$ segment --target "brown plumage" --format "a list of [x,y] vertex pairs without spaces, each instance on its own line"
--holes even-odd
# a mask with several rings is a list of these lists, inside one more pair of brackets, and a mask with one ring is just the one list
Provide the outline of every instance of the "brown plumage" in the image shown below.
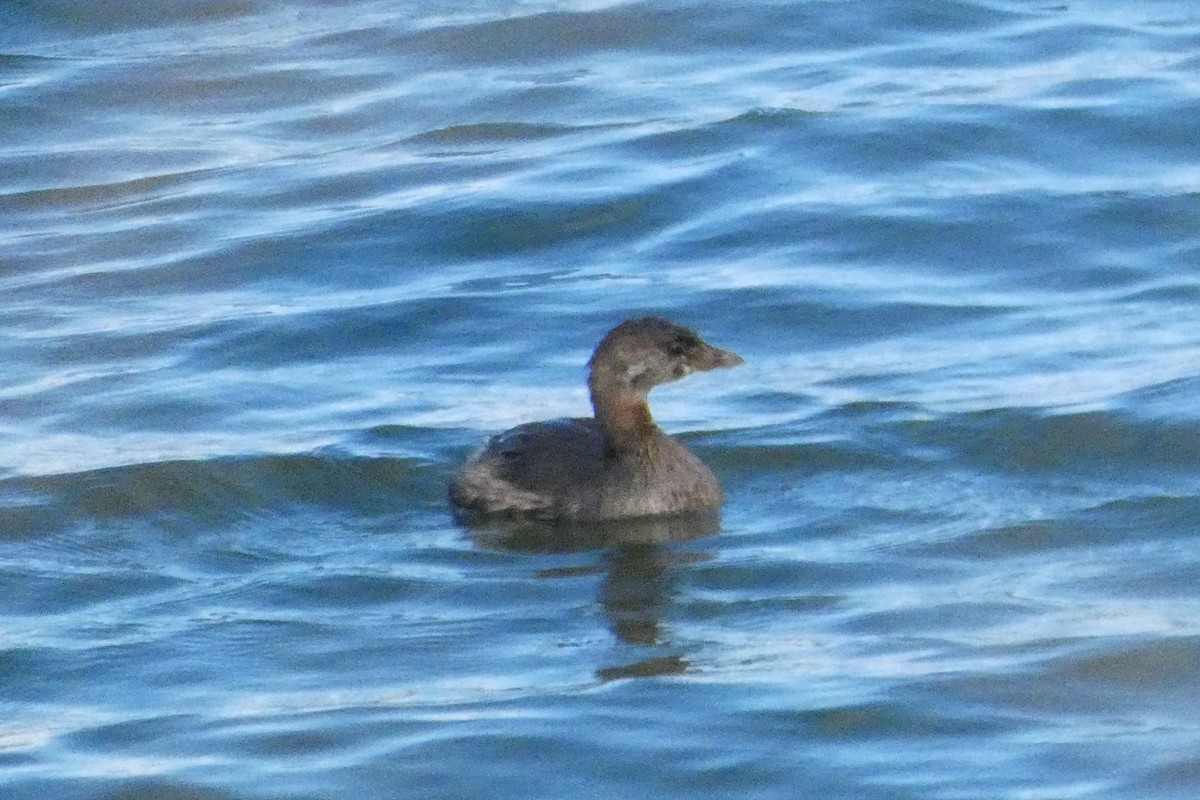
[[502,513],[565,520],[602,520],[712,510],[722,506],[723,492],[714,474],[679,442],[665,434],[653,421],[646,398],[652,388],[696,372],[736,366],[744,362],[736,354],[710,346],[690,330],[655,316],[626,321],[605,335],[590,360],[589,388],[595,416],[524,424],[495,436],[468,461],[449,491],[452,502],[464,510],[489,514]]

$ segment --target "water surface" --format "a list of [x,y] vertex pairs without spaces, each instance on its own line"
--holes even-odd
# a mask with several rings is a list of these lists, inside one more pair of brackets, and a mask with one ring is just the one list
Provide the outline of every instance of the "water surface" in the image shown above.
[[[1200,275],[1200,12],[1189,2],[602,3],[164,2],[142,8],[95,1],[10,4],[0,15],[0,772],[3,797],[95,800],[395,797],[1195,798],[1200,790],[1200,413]],[[588,412],[583,366],[599,336],[622,318],[661,313],[744,355],[747,366],[666,386],[652,396],[656,417],[715,468],[729,497],[719,526],[680,521],[565,531],[459,524],[443,499],[457,463],[488,435],[520,421]]]

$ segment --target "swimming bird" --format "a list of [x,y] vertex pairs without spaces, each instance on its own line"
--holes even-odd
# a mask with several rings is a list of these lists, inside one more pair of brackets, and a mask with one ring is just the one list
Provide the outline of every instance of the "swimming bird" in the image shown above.
[[692,373],[734,367],[745,363],[737,354],[710,345],[691,330],[659,317],[644,317],[621,322],[602,339],[589,360],[589,387],[594,416],[526,423],[494,436],[466,462],[450,490],[451,503],[466,512],[525,516],[555,520],[608,520],[715,510],[723,504],[723,491],[715,475],[681,443],[664,433],[653,420],[648,404],[648,393],[657,386],[683,378]]

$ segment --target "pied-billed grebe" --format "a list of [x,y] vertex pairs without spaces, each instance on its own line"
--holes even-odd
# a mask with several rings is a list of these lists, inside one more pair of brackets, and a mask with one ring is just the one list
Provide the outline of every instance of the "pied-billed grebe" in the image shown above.
[[524,424],[495,436],[468,461],[449,492],[453,503],[465,509],[485,513],[505,513],[564,520],[600,520],[705,511],[719,508],[724,500],[721,486],[711,471],[679,442],[663,433],[651,417],[646,397],[653,387],[683,378],[690,373],[740,365],[744,361],[736,354],[710,346],[692,331],[656,316],[625,321],[605,335],[589,361],[589,387],[595,416]]

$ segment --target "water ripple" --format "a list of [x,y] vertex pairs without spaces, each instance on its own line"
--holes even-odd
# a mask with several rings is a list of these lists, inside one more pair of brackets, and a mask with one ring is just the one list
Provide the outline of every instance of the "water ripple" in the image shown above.
[[[7,701],[0,727],[0,795],[88,799],[388,796],[400,785],[423,797],[610,795],[780,798],[802,786],[819,797],[1195,797],[1196,546],[1198,479],[1196,284],[1200,19],[1190,3],[1061,5],[1002,2],[763,3],[721,10],[676,0],[426,4],[170,0],[145,9],[54,1],[8,9],[0,39],[0,605],[0,667]],[[692,377],[652,394],[655,418],[715,469],[729,497],[722,518],[594,528],[459,525],[445,504],[445,483],[467,453],[497,430],[533,419],[590,413],[585,364],[596,341],[622,317],[671,315],[747,359],[737,372]]]

